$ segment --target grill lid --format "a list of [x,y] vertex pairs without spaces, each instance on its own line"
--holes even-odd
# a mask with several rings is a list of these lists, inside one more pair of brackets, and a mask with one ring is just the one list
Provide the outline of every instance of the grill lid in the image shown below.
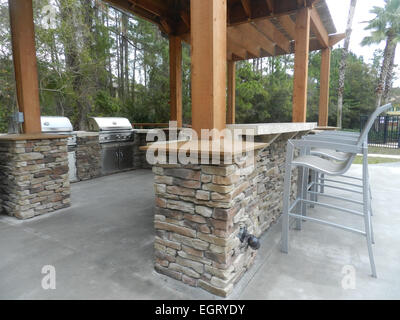
[[51,116],[42,116],[41,119],[41,124],[42,132],[71,132],[73,131],[73,127],[69,119],[65,117]]
[[93,117],[89,119],[89,130],[97,132],[98,131],[112,131],[133,130],[132,126],[130,122],[127,118],[109,117]]

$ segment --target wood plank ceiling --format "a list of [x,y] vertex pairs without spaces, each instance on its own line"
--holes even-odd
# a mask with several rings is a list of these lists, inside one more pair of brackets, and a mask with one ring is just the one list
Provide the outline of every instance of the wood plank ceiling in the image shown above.
[[[311,16],[311,27],[310,52],[332,46],[344,38],[344,34],[337,34],[325,0],[228,0],[228,27],[227,31],[228,47],[228,59],[235,61],[261,57],[273,56],[294,53],[295,22],[298,10],[305,6],[312,7]],[[156,24],[164,34],[180,36],[185,42],[190,42],[190,0],[104,0],[112,5],[123,10],[130,12]]]

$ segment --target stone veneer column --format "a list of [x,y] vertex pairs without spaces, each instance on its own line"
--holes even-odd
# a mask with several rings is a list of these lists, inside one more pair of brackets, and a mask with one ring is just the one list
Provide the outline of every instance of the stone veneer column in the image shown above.
[[192,286],[199,287],[219,296],[228,296],[232,291],[234,285],[251,266],[256,256],[256,252],[239,241],[238,234],[241,226],[246,226],[251,234],[259,236],[275,222],[281,213],[286,139],[277,142],[251,156],[246,156],[243,163],[230,165],[154,165],[156,199],[155,220],[156,237],[155,242],[155,267],[156,271]]
[[147,132],[134,132],[134,144],[133,153],[134,169],[150,169],[153,167],[147,162],[146,157],[146,151],[140,150],[140,147],[146,146],[147,144],[146,138],[147,134]]
[[0,210],[11,216],[21,219],[25,219],[70,206],[70,186],[68,172],[67,138],[28,140],[20,140],[6,139],[2,138],[0,141]]
[[77,134],[76,160],[77,174],[78,180],[83,181],[93,179],[101,176],[101,147],[99,141],[99,133],[83,132]]

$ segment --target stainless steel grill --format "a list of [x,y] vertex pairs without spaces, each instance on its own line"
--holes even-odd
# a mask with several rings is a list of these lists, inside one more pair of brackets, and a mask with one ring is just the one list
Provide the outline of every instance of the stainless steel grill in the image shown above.
[[73,131],[73,127],[70,121],[67,117],[47,116],[41,116],[41,128],[43,133],[48,133],[64,135],[68,135],[72,136],[68,138],[68,146],[76,146],[76,135]]
[[89,130],[92,131],[99,132],[99,142],[101,146],[102,154],[101,153],[102,169],[102,174],[109,174],[134,168],[133,158],[134,146],[134,138],[132,125],[129,120],[125,118],[109,117],[94,117],[89,119]]
[[99,132],[99,142],[102,143],[122,142],[127,141],[132,141],[133,137],[133,129],[128,119],[124,118],[104,117],[94,117],[89,119],[89,130],[92,131]]
[[73,130],[73,127],[69,119],[65,117],[49,116],[41,116],[41,128],[43,133],[49,133],[63,135],[70,135],[67,139],[68,151],[69,175],[69,181],[73,182],[77,181],[76,156],[77,137]]

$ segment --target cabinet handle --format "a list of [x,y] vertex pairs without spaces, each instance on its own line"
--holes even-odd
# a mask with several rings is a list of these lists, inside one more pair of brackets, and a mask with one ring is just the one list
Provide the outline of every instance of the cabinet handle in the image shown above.
[[120,151],[120,158],[123,159],[124,157],[124,155],[122,151]]
[[115,152],[117,158],[119,159],[119,152]]

